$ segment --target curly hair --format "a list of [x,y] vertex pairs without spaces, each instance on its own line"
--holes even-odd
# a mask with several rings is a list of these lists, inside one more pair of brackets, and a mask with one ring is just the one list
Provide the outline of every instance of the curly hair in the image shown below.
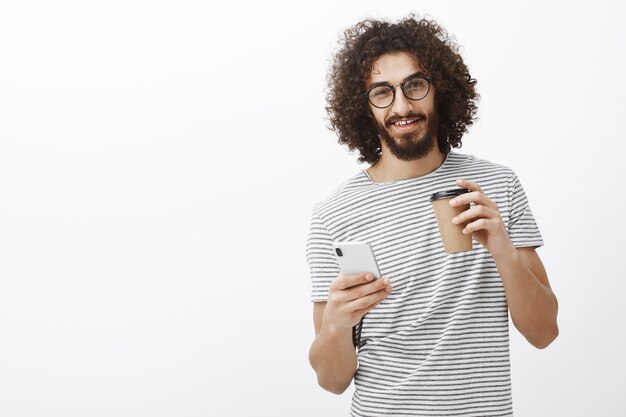
[[439,121],[437,138],[439,149],[446,154],[452,149],[461,147],[461,138],[476,118],[478,95],[475,90],[476,80],[472,78],[459,53],[459,47],[443,28],[434,21],[422,18],[417,20],[413,13],[397,23],[393,23],[368,19],[360,22],[345,31],[339,50],[334,58],[328,78],[327,110],[330,121],[330,129],[338,133],[339,143],[347,145],[350,150],[358,149],[360,155],[358,162],[376,163],[380,155],[380,140],[377,127],[370,112],[368,100],[362,94],[372,70],[373,63],[383,54],[395,52],[407,52],[415,55],[436,90],[436,110]]

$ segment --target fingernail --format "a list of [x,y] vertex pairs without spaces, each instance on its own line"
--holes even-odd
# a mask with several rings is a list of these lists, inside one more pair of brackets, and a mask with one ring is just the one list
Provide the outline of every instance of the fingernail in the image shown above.
[[366,280],[371,281],[373,279],[373,275],[369,274],[366,275]]
[[452,220],[453,223],[456,224],[459,222],[459,221],[457,217],[454,217]]
[[385,285],[389,285],[391,282],[392,281],[388,278],[385,278],[383,282]]
[[451,199],[449,203],[451,205],[455,205],[456,203],[456,199]]

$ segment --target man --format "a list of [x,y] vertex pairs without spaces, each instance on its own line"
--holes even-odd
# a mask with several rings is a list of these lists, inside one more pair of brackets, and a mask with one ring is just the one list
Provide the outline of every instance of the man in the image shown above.
[[[516,173],[508,168],[472,156],[453,152],[475,117],[477,96],[474,83],[455,45],[437,23],[411,16],[397,23],[366,20],[347,30],[331,71],[327,110],[340,142],[360,151],[360,161],[372,165],[348,180],[314,210],[307,246],[307,258],[311,269],[315,335],[309,358],[322,388],[340,394],[354,381],[355,387],[351,412],[352,416],[511,416],[512,410],[509,354],[508,313],[517,329],[537,348],[546,348],[557,336],[557,303],[543,265],[534,249],[544,244]],[[457,186],[471,191],[453,199],[451,205],[471,204],[470,208],[452,220],[474,239],[472,251],[449,254],[445,252],[429,198],[433,193]],[[375,279],[368,273],[341,276],[333,252],[332,241],[365,241],[371,244],[384,278]],[[361,335],[352,343],[356,328]]]

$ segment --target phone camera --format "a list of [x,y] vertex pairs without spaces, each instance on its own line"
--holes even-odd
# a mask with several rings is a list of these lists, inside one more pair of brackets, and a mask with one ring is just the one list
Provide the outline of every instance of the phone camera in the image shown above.
[[335,248],[335,250],[338,256],[341,256],[339,257],[343,256],[342,252],[340,248]]

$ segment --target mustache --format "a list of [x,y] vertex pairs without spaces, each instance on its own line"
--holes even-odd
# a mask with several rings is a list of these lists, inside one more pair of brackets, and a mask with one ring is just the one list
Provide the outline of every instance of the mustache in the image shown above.
[[398,121],[403,119],[407,119],[426,120],[427,118],[426,114],[422,113],[410,113],[410,114],[403,116],[392,116],[385,120],[384,125],[384,126],[388,128],[394,123]]

